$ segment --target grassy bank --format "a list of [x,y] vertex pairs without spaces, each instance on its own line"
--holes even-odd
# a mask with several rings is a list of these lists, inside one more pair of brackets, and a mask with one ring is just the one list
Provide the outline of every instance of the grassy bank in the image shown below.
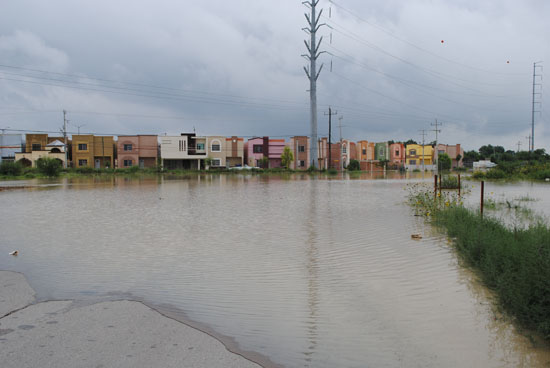
[[478,271],[483,281],[490,289],[494,290],[503,309],[516,318],[521,326],[537,331],[546,339],[550,341],[550,229],[547,224],[540,222],[523,229],[507,227],[498,220],[490,217],[481,218],[478,212],[465,207],[460,202],[455,194],[446,194],[434,200],[433,192],[416,187],[410,197],[411,203],[420,214],[426,215],[430,222],[446,231],[449,237],[453,239],[458,253],[471,266]]
[[534,162],[535,163],[519,162],[501,162],[496,167],[485,172],[477,171],[472,174],[472,178],[479,180],[496,180],[500,179],[515,180],[538,180],[543,181],[550,177],[550,163]]

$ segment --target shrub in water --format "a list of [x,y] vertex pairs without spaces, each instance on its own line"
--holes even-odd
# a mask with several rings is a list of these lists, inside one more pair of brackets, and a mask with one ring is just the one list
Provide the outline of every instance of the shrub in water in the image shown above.
[[17,162],[7,161],[3,161],[0,165],[0,175],[13,176],[17,176],[21,175],[23,169],[21,164]]
[[347,170],[352,171],[359,171],[360,169],[360,164],[358,160],[352,159],[347,167]]
[[57,159],[44,157],[37,160],[36,165],[39,172],[44,175],[50,177],[56,177],[60,174],[62,167],[61,161]]

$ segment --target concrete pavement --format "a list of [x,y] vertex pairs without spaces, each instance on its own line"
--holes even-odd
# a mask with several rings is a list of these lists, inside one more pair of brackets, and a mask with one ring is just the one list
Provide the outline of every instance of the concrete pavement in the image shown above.
[[184,324],[168,318],[139,302],[131,301],[112,301],[83,305],[70,301],[49,301],[35,304],[34,292],[22,275],[14,272],[0,271],[0,354],[2,368],[49,367],[55,368],[70,367],[102,368],[113,367],[209,367],[231,368],[242,367],[259,368],[257,364],[227,350],[223,344],[209,335]]

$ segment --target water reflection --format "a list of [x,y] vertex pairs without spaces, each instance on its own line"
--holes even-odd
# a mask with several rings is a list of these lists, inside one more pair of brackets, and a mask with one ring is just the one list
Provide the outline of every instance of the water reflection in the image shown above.
[[[0,268],[24,271],[41,298],[94,298],[112,293],[138,296],[157,304],[166,304],[185,311],[189,318],[233,339],[243,350],[259,352],[288,367],[441,366],[471,367],[542,366],[550,360],[548,348],[534,347],[503,319],[496,319],[484,290],[459,263],[451,247],[404,203],[404,177],[391,173],[367,173],[355,178],[348,176],[272,175],[194,175],[186,177],[113,177],[25,183],[31,186],[56,185],[45,190],[17,190],[0,192],[0,255],[17,248],[22,252],[17,259],[0,256]],[[423,241],[410,240],[410,233],[423,233]]]

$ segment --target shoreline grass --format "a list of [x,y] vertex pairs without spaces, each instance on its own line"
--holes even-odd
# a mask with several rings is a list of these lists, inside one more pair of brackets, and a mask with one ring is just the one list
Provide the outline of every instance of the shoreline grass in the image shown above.
[[524,228],[509,228],[498,219],[480,216],[479,212],[463,206],[458,198],[452,194],[446,193],[434,200],[433,192],[427,189],[423,190],[417,187],[410,195],[410,203],[419,211],[427,217],[432,224],[444,230],[453,241],[458,254],[470,266],[479,273],[484,284],[496,293],[499,305],[507,312],[516,319],[520,326],[540,333],[545,340],[550,341],[550,227],[541,220]]

